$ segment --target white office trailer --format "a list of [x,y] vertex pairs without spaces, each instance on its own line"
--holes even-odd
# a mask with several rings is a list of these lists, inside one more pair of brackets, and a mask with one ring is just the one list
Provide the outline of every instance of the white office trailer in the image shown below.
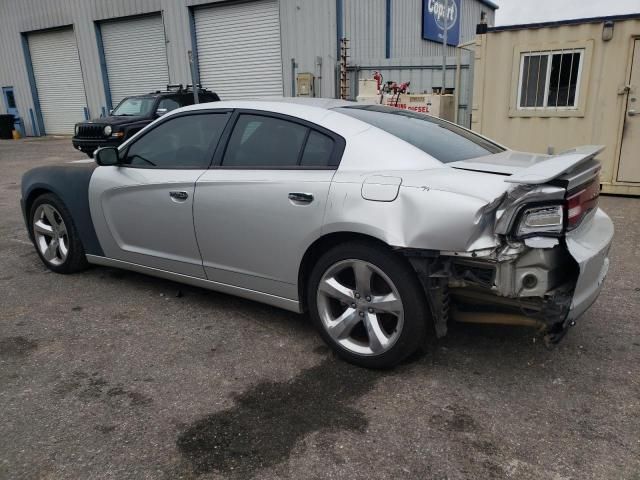
[[420,93],[441,88],[442,48],[442,22],[445,16],[449,22],[445,89],[456,90],[458,122],[470,126],[472,63],[473,57],[463,44],[474,39],[476,24],[484,22],[492,25],[496,6],[489,0],[259,0],[231,1],[190,0],[42,0],[3,0],[0,4],[0,86],[4,94],[0,97],[0,113],[7,112],[9,94],[28,135],[72,134],[75,122],[104,115],[126,96],[165,89],[167,84],[192,84],[192,70],[202,86],[219,94],[222,99],[301,95],[335,97],[339,95],[340,38],[348,39],[346,97],[354,99],[357,95],[358,79],[371,77],[374,71],[381,71],[386,81],[411,81],[410,91]]

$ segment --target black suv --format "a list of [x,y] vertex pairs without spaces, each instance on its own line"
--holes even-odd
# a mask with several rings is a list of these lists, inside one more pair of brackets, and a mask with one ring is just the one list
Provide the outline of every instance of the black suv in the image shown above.
[[[107,146],[117,146],[156,119],[171,110],[181,107],[194,104],[194,94],[190,84],[185,88],[181,85],[167,85],[167,91],[158,91],[143,95],[125,97],[107,117],[94,119],[76,124],[72,142],[74,147],[91,157],[97,148]],[[219,96],[215,93],[198,87],[198,98],[200,103],[219,101]]]

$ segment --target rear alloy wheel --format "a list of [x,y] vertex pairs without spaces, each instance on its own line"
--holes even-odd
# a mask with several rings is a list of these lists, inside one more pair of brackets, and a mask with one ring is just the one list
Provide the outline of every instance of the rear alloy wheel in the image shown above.
[[54,194],[44,194],[36,199],[31,209],[31,230],[35,247],[43,263],[50,269],[59,273],[70,273],[84,269],[87,265],[85,254],[74,225],[70,215],[63,203]]
[[415,351],[425,339],[426,325],[428,317],[424,295],[415,273],[405,260],[376,245],[355,243],[336,247],[321,258],[311,276],[308,302],[312,316],[324,339],[341,357],[353,363],[370,368],[383,368],[393,366]]

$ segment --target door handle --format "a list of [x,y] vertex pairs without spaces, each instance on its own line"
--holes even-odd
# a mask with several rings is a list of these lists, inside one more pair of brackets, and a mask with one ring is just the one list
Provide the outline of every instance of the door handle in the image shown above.
[[628,114],[629,116],[633,116],[637,115],[637,112],[635,110],[631,109],[632,110],[628,110]]
[[292,192],[288,194],[288,198],[293,201],[295,202],[306,203],[310,203],[312,202],[314,198],[313,194],[308,193],[296,192]]
[[186,191],[170,191],[169,195],[170,195],[171,198],[179,201],[183,201],[187,200],[189,195]]

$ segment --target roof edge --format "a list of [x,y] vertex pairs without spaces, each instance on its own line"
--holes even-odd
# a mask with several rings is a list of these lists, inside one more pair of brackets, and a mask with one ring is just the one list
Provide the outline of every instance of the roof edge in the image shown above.
[[573,25],[591,23],[599,23],[607,21],[616,21],[640,19],[640,12],[637,13],[617,15],[596,17],[592,17],[572,19],[524,24],[518,24],[490,27],[486,30],[489,32],[496,32],[514,30],[534,29],[569,25]]
[[490,0],[477,0],[481,3],[495,10],[499,9],[499,7],[497,4]]

